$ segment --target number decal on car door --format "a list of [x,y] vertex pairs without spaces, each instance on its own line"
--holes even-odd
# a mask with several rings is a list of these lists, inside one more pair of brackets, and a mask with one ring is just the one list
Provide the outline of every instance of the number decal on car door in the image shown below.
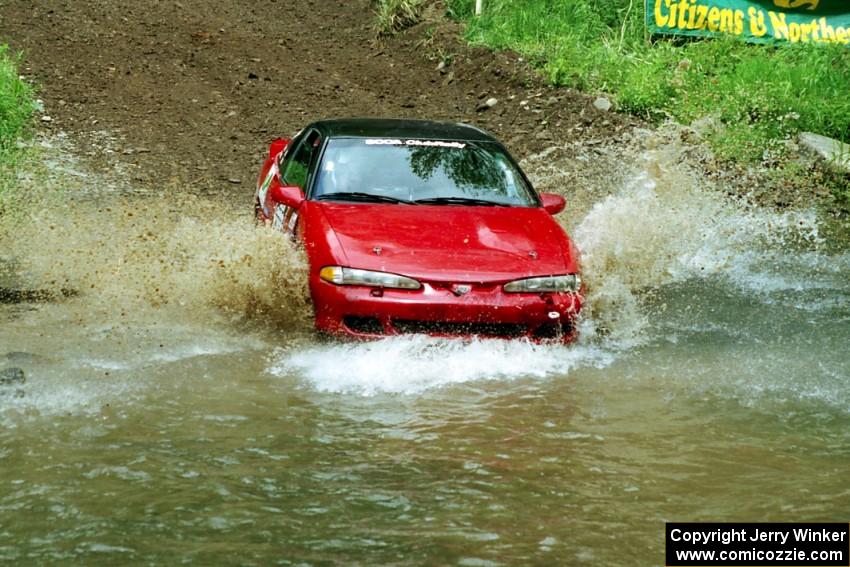
[[272,226],[275,230],[283,230],[284,225],[284,221],[288,207],[281,205],[277,205],[275,208],[273,217]]
[[258,198],[260,206],[267,217],[268,215],[268,210],[266,204],[266,196],[271,183],[276,172],[276,167],[272,167],[269,171],[258,192]]
[[274,215],[272,221],[272,226],[274,229],[294,235],[298,219],[298,213],[290,208],[283,205],[277,205],[275,208]]

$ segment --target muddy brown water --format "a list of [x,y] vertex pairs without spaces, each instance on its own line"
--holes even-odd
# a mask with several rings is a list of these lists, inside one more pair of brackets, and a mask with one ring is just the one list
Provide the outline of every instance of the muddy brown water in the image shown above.
[[[81,293],[58,302],[0,306],[0,367],[19,366],[27,373],[22,396],[0,395],[0,560],[14,564],[255,564],[656,565],[662,562],[664,521],[846,521],[850,502],[850,256],[842,246],[821,239],[822,224],[811,211],[778,213],[742,206],[697,182],[669,148],[623,159],[623,181],[606,196],[572,194],[564,222],[582,249],[590,296],[581,341],[572,347],[489,340],[467,341],[404,337],[362,344],[317,341],[308,329],[301,257],[280,236],[252,226],[249,214],[199,202],[188,215],[170,198],[120,195],[99,177],[81,177],[78,196],[18,227],[2,241],[10,278],[35,286],[73,287]],[[540,188],[559,185],[558,153],[531,155],[523,164]]]

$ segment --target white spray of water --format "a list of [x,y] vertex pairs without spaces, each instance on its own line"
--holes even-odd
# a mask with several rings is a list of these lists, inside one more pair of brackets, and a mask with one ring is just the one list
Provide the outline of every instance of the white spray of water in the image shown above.
[[272,375],[285,376],[297,373],[321,391],[356,393],[370,395],[381,392],[388,393],[414,394],[433,388],[479,380],[503,380],[524,377],[542,378],[557,374],[564,374],[578,366],[604,367],[614,361],[611,352],[597,346],[581,345],[568,348],[555,345],[543,345],[520,341],[440,339],[423,336],[403,336],[368,343],[316,345],[281,354],[269,371]]
[[723,278],[741,285],[770,285],[753,275],[766,253],[802,243],[817,243],[817,220],[813,213],[792,211],[781,213],[759,209],[729,198],[716,188],[711,188],[685,165],[677,162],[678,152],[669,146],[643,154],[641,168],[621,190],[596,203],[572,232],[582,252],[582,269],[589,288],[587,308],[588,330],[602,331],[623,347],[631,347],[642,342],[649,328],[651,315],[642,299],[663,286],[691,279]]

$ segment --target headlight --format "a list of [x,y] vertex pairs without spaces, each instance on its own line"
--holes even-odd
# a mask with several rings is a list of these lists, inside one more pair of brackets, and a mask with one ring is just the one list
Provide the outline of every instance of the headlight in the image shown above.
[[581,286],[581,279],[578,273],[558,276],[540,277],[517,280],[504,285],[504,291],[511,293],[528,293],[551,292],[577,292]]
[[355,285],[375,287],[417,290],[421,288],[420,282],[410,278],[390,273],[371,271],[335,266],[328,266],[321,269],[320,278],[325,281],[338,285]]

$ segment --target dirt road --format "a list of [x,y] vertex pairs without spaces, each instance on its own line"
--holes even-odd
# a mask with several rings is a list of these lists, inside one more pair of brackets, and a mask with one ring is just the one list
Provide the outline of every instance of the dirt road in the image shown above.
[[[0,40],[25,53],[24,73],[39,85],[49,121],[40,123],[46,129],[69,132],[84,147],[89,134],[106,132],[119,138],[115,154],[132,177],[132,183],[154,189],[225,193],[247,201],[261,155],[272,138],[292,133],[313,119],[340,116],[409,116],[470,122],[495,132],[519,157],[561,139],[605,140],[615,138],[634,121],[615,114],[597,111],[585,95],[543,87],[516,56],[466,48],[456,40],[458,28],[438,15],[397,37],[377,42],[372,28],[374,16],[369,1],[226,0],[212,4],[198,0],[132,2],[128,0],[60,0],[46,4],[22,0],[0,0]],[[88,151],[94,165],[107,161],[96,146]],[[499,102],[493,109],[481,110],[482,102],[494,96]]]

